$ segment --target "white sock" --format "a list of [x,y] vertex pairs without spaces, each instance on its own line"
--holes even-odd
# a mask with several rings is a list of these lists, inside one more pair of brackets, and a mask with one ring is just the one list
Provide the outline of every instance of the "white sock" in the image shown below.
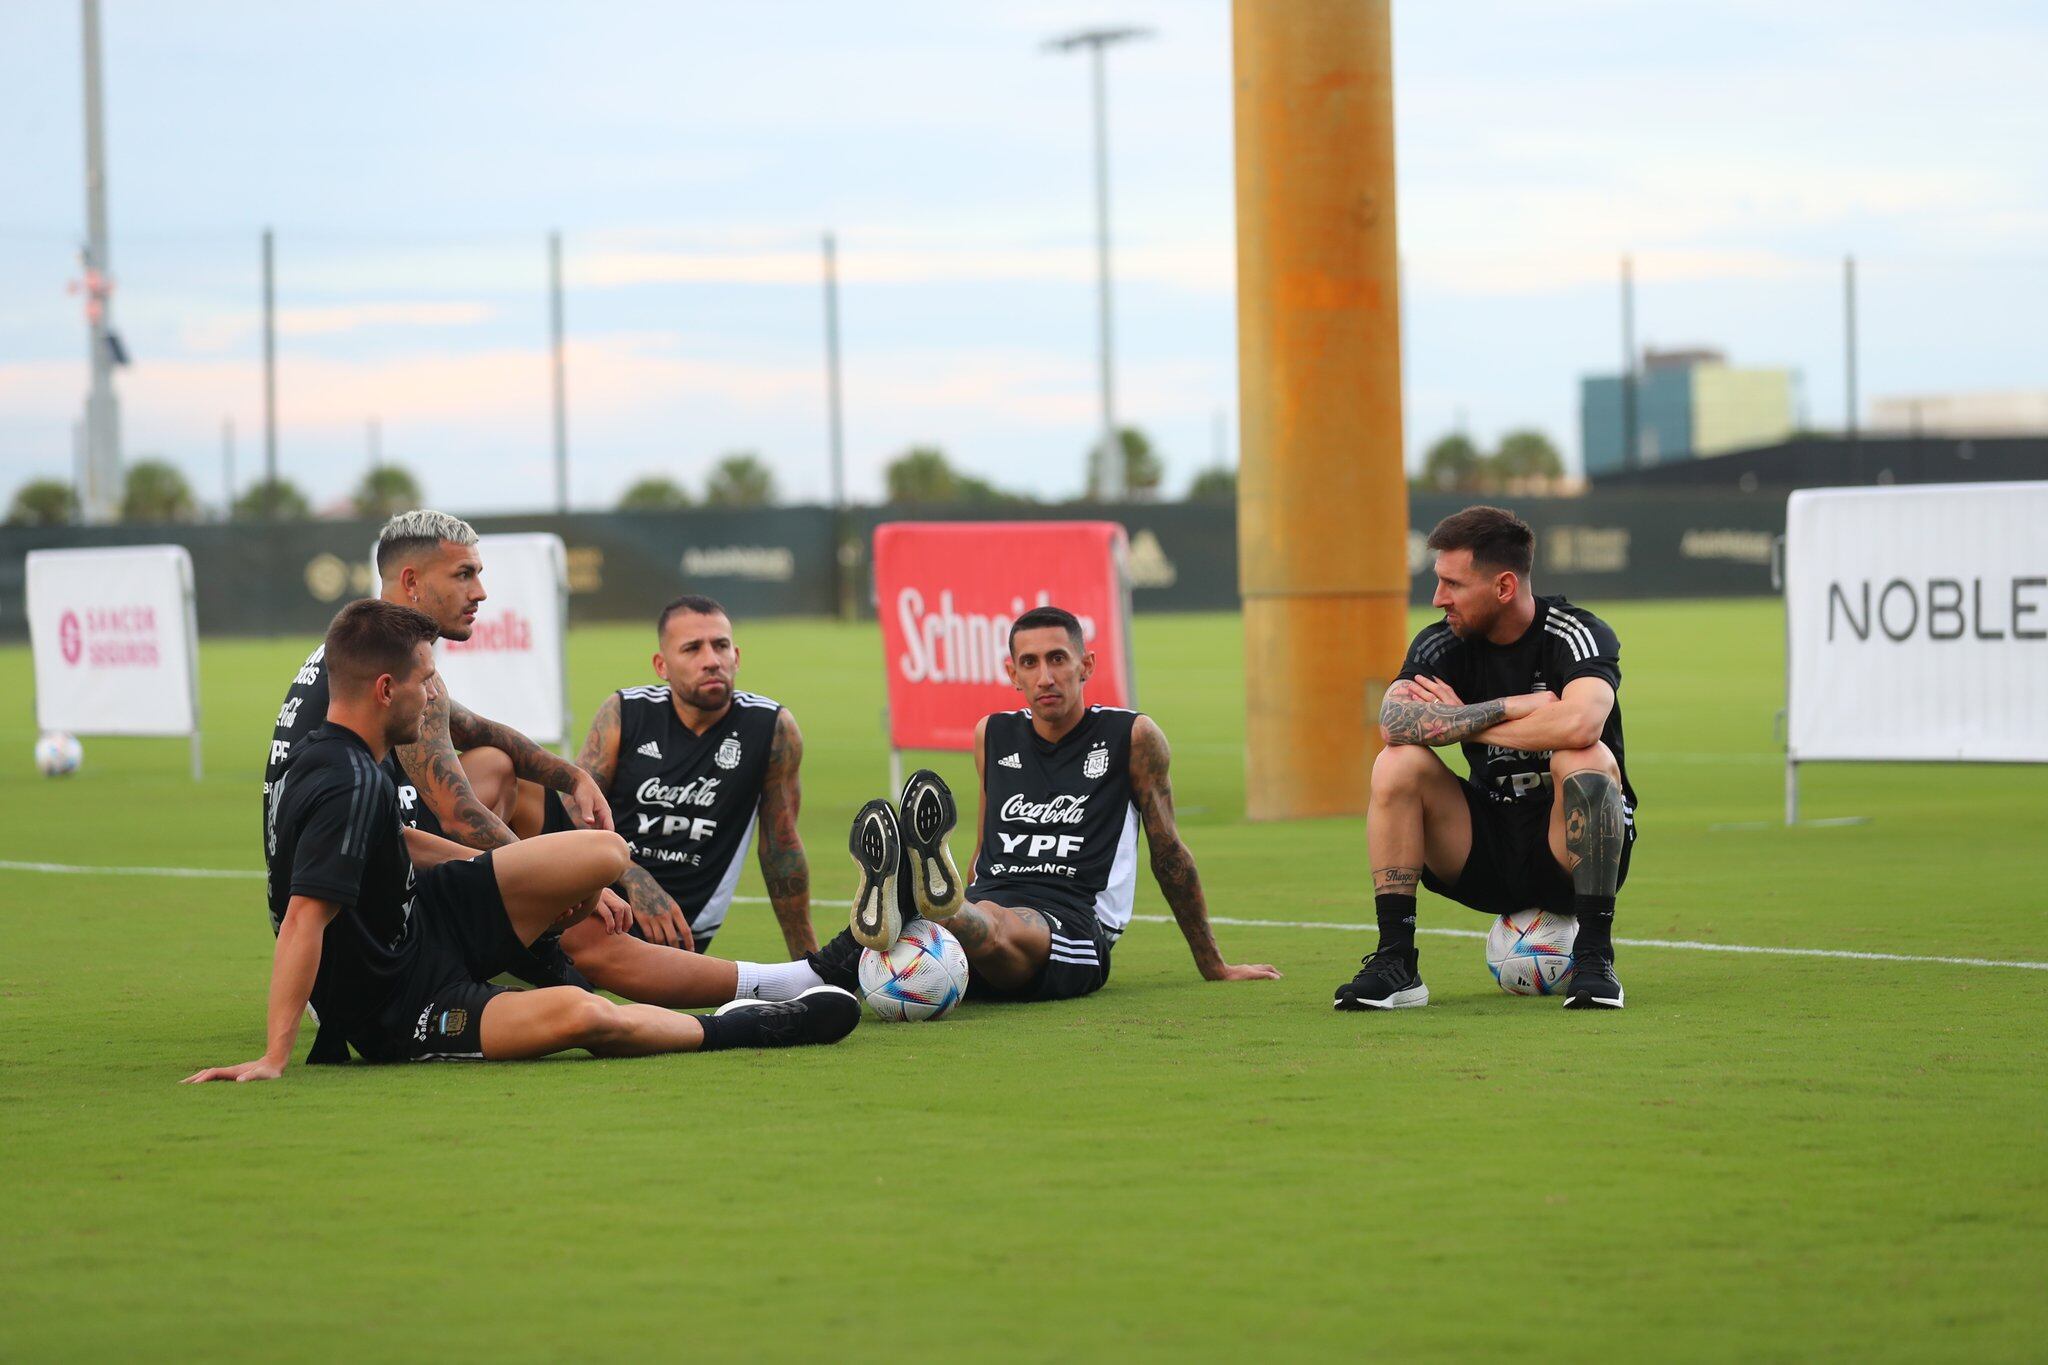
[[736,998],[781,1001],[793,999],[807,989],[826,984],[805,959],[782,963],[736,962],[737,976]]

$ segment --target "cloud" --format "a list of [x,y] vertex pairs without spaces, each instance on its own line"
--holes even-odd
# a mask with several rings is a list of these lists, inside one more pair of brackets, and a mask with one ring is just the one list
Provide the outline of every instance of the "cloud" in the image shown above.
[[[395,300],[278,308],[276,315],[276,331],[284,337],[330,337],[372,329],[481,326],[498,318],[499,309],[480,302]],[[191,319],[179,326],[180,345],[203,354],[235,349],[248,343],[260,331],[260,315],[244,311]]]

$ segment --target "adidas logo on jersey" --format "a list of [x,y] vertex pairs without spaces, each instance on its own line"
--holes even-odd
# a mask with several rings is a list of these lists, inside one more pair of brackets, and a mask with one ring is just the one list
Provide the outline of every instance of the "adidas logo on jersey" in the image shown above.
[[657,741],[651,740],[638,747],[637,752],[642,755],[659,760],[662,756]]
[[1011,769],[1022,769],[1020,753],[1013,753],[997,761],[999,766]]

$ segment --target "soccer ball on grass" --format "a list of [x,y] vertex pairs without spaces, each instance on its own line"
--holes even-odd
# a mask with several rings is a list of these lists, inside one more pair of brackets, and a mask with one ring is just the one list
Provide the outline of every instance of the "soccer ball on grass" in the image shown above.
[[1538,909],[1527,909],[1499,916],[1486,937],[1486,960],[1489,968],[1504,992],[1517,995],[1553,995],[1565,991],[1571,978],[1571,955],[1577,931],[1576,919]]
[[35,763],[39,772],[48,777],[61,777],[76,771],[82,763],[82,748],[76,737],[64,732],[48,732],[39,737],[34,750]]
[[968,963],[963,949],[951,933],[931,920],[918,918],[905,925],[899,941],[886,953],[864,949],[857,967],[861,996],[877,1016],[888,1021],[917,1021],[941,1019],[963,999],[968,985]]

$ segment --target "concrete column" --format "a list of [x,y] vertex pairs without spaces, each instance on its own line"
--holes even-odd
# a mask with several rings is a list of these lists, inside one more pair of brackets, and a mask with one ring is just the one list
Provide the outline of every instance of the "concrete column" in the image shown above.
[[1389,0],[1234,0],[1241,415],[1239,526],[1247,682],[1247,810],[1253,820],[1361,814],[1367,807],[1379,699],[1405,648],[1407,504],[1401,417],[1400,336]]

